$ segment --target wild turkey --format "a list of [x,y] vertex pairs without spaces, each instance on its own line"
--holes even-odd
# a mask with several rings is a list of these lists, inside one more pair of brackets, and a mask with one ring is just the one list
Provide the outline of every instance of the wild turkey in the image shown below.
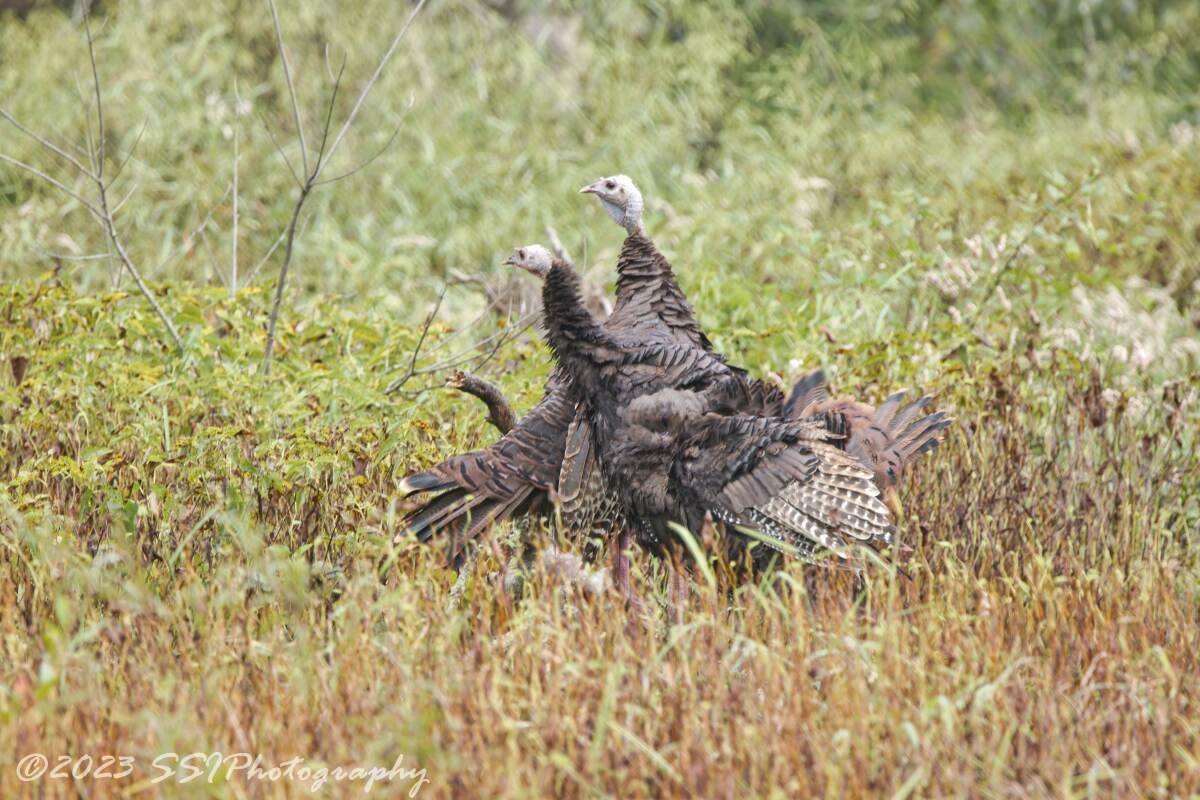
[[819,418],[792,420],[738,412],[747,400],[745,379],[711,352],[672,343],[624,345],[594,321],[581,304],[578,278],[569,264],[553,258],[545,248],[534,246],[518,249],[509,262],[543,279],[543,307],[549,344],[560,367],[570,376],[589,418],[601,468],[640,544],[653,554],[678,558],[678,539],[669,529],[675,522],[700,535],[707,515],[734,529],[756,530],[764,543],[785,552],[809,555],[822,548],[844,555],[850,542],[889,543],[893,529],[870,471],[832,442],[842,437]]
[[783,409],[783,416],[792,419],[815,417],[840,420],[845,429],[845,451],[872,471],[877,485],[895,519],[902,519],[903,513],[897,490],[898,483],[905,467],[921,455],[932,450],[939,444],[941,435],[953,422],[943,411],[921,416],[932,401],[932,396],[926,395],[907,405],[902,405],[907,393],[902,390],[891,395],[877,408],[849,397],[830,400],[824,373],[819,368],[797,382]]
[[[510,431],[488,448],[455,456],[401,481],[403,494],[438,492],[405,520],[405,530],[425,542],[438,530],[449,536],[451,558],[459,556],[459,547],[489,525],[514,515],[549,512],[551,495],[560,502],[565,528],[596,532],[604,537],[620,523],[610,518],[615,507],[594,464],[588,419],[575,409],[576,399],[570,395],[558,370],[550,376],[542,401]],[[613,176],[584,187],[580,192],[595,194],[612,217],[628,233],[617,262],[617,298],[605,328],[620,341],[631,343],[676,343],[711,351],[711,344],[699,327],[669,264],[640,227],[644,203],[641,193],[627,176]],[[768,414],[782,408],[785,397],[778,389],[740,373],[750,388],[747,395],[750,407]],[[626,568],[620,559],[624,542],[618,544],[617,582]]]
[[[581,408],[570,409],[577,403],[557,370],[548,382],[543,400],[511,431],[489,448],[453,457],[424,472],[407,477],[400,487],[407,493],[434,491],[441,492],[410,516],[405,526],[424,541],[438,529],[450,534],[452,556],[458,554],[458,546],[494,522],[522,513],[543,513],[551,510],[550,496],[559,501],[563,527],[605,538],[620,528],[614,500],[595,465],[590,424]],[[669,343],[711,352],[711,343],[700,328],[669,264],[640,227],[644,205],[641,193],[627,176],[612,176],[584,187],[581,192],[595,194],[614,221],[629,233],[618,256],[617,304],[603,328],[621,344]],[[734,367],[729,368],[743,388],[740,398],[743,413],[816,417],[835,428],[841,423],[837,406],[828,408],[798,399],[824,391],[823,375],[818,371],[796,385],[790,405],[778,389]],[[895,427],[884,430],[882,445],[870,427],[852,426],[848,451],[868,457],[904,455],[910,451],[889,451],[886,437]],[[627,589],[624,536],[616,547],[616,583]],[[872,436],[871,446],[858,446],[857,439]],[[918,443],[931,448],[937,440],[926,438]],[[855,422],[862,416],[850,414],[847,418]],[[905,409],[896,419],[909,418]]]

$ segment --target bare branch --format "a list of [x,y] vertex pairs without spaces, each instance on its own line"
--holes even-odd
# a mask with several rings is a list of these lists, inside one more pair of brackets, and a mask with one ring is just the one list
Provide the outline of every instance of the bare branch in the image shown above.
[[561,241],[557,232],[553,226],[548,224],[546,227],[546,232],[552,248],[558,258],[568,263],[574,263],[569,253]]
[[397,137],[403,125],[403,116],[401,120],[389,138],[382,147],[371,156],[358,165],[343,173],[331,178],[323,179],[317,182],[317,186],[337,182],[353,176],[367,167],[385,153],[393,143]]
[[1034,220],[1025,234],[1015,245],[1004,262],[996,272],[968,321],[968,327],[976,321],[987,303],[996,291],[1003,277],[1014,263],[1036,231],[1053,211],[1065,205],[1076,195],[1096,180],[1101,173],[1097,168],[1093,167],[1088,174],[1075,183],[1066,193],[1047,205]]
[[267,262],[279,246],[285,239],[287,234],[286,230],[280,234],[272,245],[246,277],[246,283],[251,283],[260,270]]
[[232,190],[232,185],[230,185],[220,199],[210,207],[205,217],[197,228],[193,229],[179,246],[175,248],[173,252],[164,258],[159,264],[156,271],[162,271],[170,261],[182,253],[186,252],[192,241],[195,237],[203,233],[212,219],[216,209],[229,195]]
[[44,257],[52,260],[75,261],[87,261],[104,260],[110,258],[109,254],[104,253],[85,255],[74,255],[54,252],[45,250],[36,246],[32,249]]
[[[409,373],[391,382],[384,393],[396,392],[415,376],[431,374],[447,369],[463,366],[475,361],[472,369],[477,370],[492,360],[504,344],[514,340],[533,324],[533,319],[538,315],[534,314],[522,318],[517,324],[511,325],[475,344],[466,350],[432,365],[414,370],[410,364]],[[413,392],[401,393],[407,397],[412,397],[436,387],[427,386]],[[493,343],[481,356],[477,351],[488,342]],[[525,324],[520,324],[524,320],[530,320]]]
[[89,15],[85,14],[84,20],[93,79],[93,85],[98,125],[98,139],[92,156],[96,164],[93,176],[97,189],[102,222],[109,239],[121,262],[135,281],[139,290],[151,306],[166,328],[180,353],[184,348],[183,342],[173,322],[160,305],[134,265],[117,233],[113,216],[108,203],[108,186],[103,178],[104,148],[104,122],[100,82],[95,54],[94,41],[90,31]]
[[293,211],[287,230],[284,258],[280,271],[268,324],[268,329],[264,357],[260,371],[261,375],[269,375],[278,318],[280,308],[294,246],[296,227],[304,205],[312,186],[311,181],[302,187]]
[[385,389],[385,393],[391,393],[399,389],[410,379],[418,373],[415,366],[432,324],[441,307],[449,286],[444,285],[438,296],[433,308],[426,317],[419,337],[413,351],[406,374],[391,382]]
[[297,225],[307,198],[317,183],[324,166],[331,160],[374,85],[417,15],[427,0],[420,0],[390,45],[371,76],[326,155],[325,144],[341,78],[340,72],[329,103],[321,147],[315,166],[309,171],[307,159],[307,148],[303,133],[298,101],[291,78],[291,73],[274,0],[268,0],[274,24],[277,42],[287,77],[290,97],[300,138],[305,179],[300,185],[300,189],[287,230],[284,256],[269,317],[265,350],[260,374],[269,376],[279,314],[294,248]]
[[276,7],[274,0],[267,0],[271,12],[276,39],[284,71],[301,150],[303,170],[307,178],[309,174],[306,138],[304,132],[298,98],[293,83],[290,65],[287,55]]
[[394,38],[375,70],[360,94],[356,102],[329,150],[327,161],[332,159],[343,139],[355,120],[371,90],[380,77],[384,69],[417,16],[426,4],[427,0],[420,0],[408,17],[403,26]]
[[231,258],[229,292],[231,298],[236,295],[238,280],[238,256],[239,212],[238,177],[238,160],[239,126],[235,125],[233,135],[232,178],[232,215]]
[[115,204],[112,210],[112,214],[115,218],[125,204],[136,192],[140,188],[140,184],[135,184],[125,196],[125,197]]
[[22,169],[49,183],[70,196],[80,203],[90,212],[98,218],[102,217],[100,209],[73,190],[41,171],[30,165],[0,153],[0,160]]
[[303,188],[304,185],[282,146],[278,142],[269,124],[266,119],[265,115],[260,115],[260,119],[278,153],[282,157],[298,187]]
[[113,175],[109,180],[110,185],[114,183],[119,177],[130,160],[134,157],[136,150],[139,145],[148,123],[148,119],[144,119],[137,135],[129,151],[125,157],[119,164]]
[[102,181],[105,156],[105,129],[100,87],[100,82],[94,47],[94,43],[90,28],[90,7],[84,15],[84,25],[87,38],[89,56],[93,78],[93,87],[95,96],[98,127],[96,166],[94,178],[98,182]]
[[346,63],[344,57],[341,66],[335,80],[326,112],[326,117],[323,127],[321,141],[318,152],[316,162],[316,170],[320,171],[325,153],[332,116],[333,111],[336,103],[336,99],[344,72]]
[[41,145],[72,165],[84,175],[90,178],[94,177],[91,171],[70,154],[45,138],[23,125],[4,109],[0,107],[0,115],[16,128]]
[[222,284],[228,289],[229,283],[220,268],[219,263],[214,250],[207,233],[202,233],[199,237],[200,242],[208,258],[210,268],[215,273]]
[[133,264],[118,236],[111,217],[107,212],[102,193],[102,206],[106,212],[103,220],[107,232],[121,262],[134,279],[140,291],[147,300],[168,331],[177,348],[181,353],[184,349],[183,342],[174,324],[152,293]]
[[446,386],[474,396],[484,402],[488,409],[488,420],[503,434],[509,432],[516,424],[516,417],[500,389],[493,384],[474,375],[455,369],[446,380]]

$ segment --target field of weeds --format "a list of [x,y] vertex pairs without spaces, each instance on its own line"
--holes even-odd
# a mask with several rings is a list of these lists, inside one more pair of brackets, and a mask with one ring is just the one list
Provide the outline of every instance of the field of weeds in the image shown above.
[[[0,797],[1021,797],[1194,797],[1200,794],[1200,244],[1200,9],[1186,2],[996,11],[988,4],[576,4],[431,2],[421,10],[336,154],[329,175],[363,171],[314,189],[298,221],[269,377],[260,368],[302,161],[297,112],[312,158],[343,57],[346,71],[332,105],[335,134],[413,6],[390,3],[277,3],[299,103],[293,110],[268,3],[104,2],[92,17],[117,236],[163,314],[156,313],[84,203],[98,202],[88,179],[5,119],[0,126],[0,422]],[[821,365],[837,390],[877,401],[902,386],[933,393],[958,423],[904,483],[905,576],[884,562],[866,570],[861,594],[849,574],[793,564],[755,585],[694,583],[684,624],[667,625],[660,568],[635,558],[641,613],[536,570],[518,600],[498,588],[519,531],[496,529],[463,576],[446,568],[443,550],[399,539],[404,474],[496,438],[480,403],[442,386],[454,366],[496,381],[519,414],[536,402],[551,361],[534,325],[537,289],[499,266],[510,247],[559,235],[599,298],[609,291],[621,233],[577,187],[614,171],[631,174],[648,196],[647,230],[671,260],[715,347],[755,373],[786,383]],[[0,3],[0,110],[78,159],[97,151],[88,39],[68,3]],[[47,773],[25,781],[32,753],[47,757]]]

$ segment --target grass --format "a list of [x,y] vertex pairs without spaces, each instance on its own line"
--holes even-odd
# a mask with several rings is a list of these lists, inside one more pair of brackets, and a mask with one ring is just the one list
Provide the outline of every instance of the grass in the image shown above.
[[[176,357],[146,302],[104,262],[47,258],[105,252],[102,234],[63,196],[19,171],[0,171],[0,753],[135,757],[128,779],[22,782],[4,759],[0,796],[295,796],[312,781],[259,782],[236,770],[184,784],[153,784],[159,754],[252,752],[270,766],[300,755],[312,766],[423,767],[419,796],[1162,796],[1200,795],[1200,458],[1200,300],[1194,42],[1200,17],[1190,3],[995,14],[983,5],[812,5],[805,16],[776,5],[516,6],[510,17],[476,3],[431,3],[339,155],[342,170],[377,151],[400,122],[396,143],[360,175],[317,191],[302,223],[272,378],[257,375],[278,255],[230,296],[232,127],[239,128],[239,274],[248,276],[286,226],[295,190],[261,123],[295,140],[266,4],[162,2],[151,15],[114,3],[96,43],[114,149],[126,153],[144,118],[147,130],[115,193],[135,191],[118,218],[131,252],[183,333],[187,354]],[[534,574],[520,603],[494,590],[511,534],[497,530],[455,601],[440,551],[393,539],[405,507],[395,490],[404,473],[495,437],[478,403],[440,388],[443,371],[418,374],[396,395],[383,389],[409,366],[430,306],[454,273],[502,285],[501,255],[555,227],[594,283],[607,288],[621,233],[575,189],[599,174],[629,172],[649,196],[648,229],[671,258],[717,347],[757,373],[788,380],[821,363],[839,389],[877,400],[900,385],[934,392],[960,423],[904,487],[910,581],[875,567],[860,600],[846,575],[791,565],[774,581],[726,591],[696,583],[685,625],[666,625],[663,582],[652,563],[635,563],[635,584],[650,602],[645,616]],[[41,130],[72,139],[86,117],[74,87],[87,76],[83,37],[57,9],[0,17],[0,106]],[[298,87],[313,124],[343,51],[350,103],[399,22],[389,3],[279,5]],[[490,311],[477,283],[452,285],[414,365],[429,368],[512,321]],[[549,357],[533,333],[513,337],[479,368],[523,411],[539,397]],[[9,128],[0,151],[48,169],[44,156]],[[362,780],[324,785],[329,796],[361,794]],[[400,778],[371,792],[401,796],[413,783]]]

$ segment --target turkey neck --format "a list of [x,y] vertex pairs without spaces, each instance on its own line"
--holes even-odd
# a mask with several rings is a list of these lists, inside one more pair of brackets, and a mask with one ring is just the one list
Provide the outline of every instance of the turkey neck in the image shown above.
[[602,364],[612,359],[616,346],[611,337],[598,325],[584,306],[581,296],[579,278],[573,269],[563,261],[555,259],[543,285],[543,311],[547,328],[547,340],[559,364],[585,394],[593,394],[600,384],[599,371]]
[[625,238],[617,265],[616,303],[608,324],[609,328],[640,328],[651,322],[675,341],[711,350],[711,344],[696,322],[693,311],[679,286],[671,265],[645,233],[639,228]]

